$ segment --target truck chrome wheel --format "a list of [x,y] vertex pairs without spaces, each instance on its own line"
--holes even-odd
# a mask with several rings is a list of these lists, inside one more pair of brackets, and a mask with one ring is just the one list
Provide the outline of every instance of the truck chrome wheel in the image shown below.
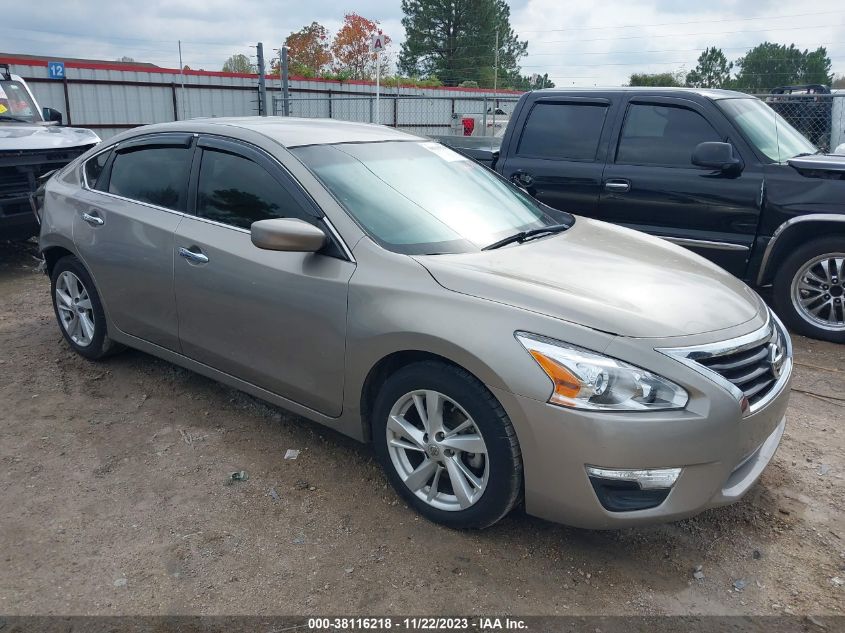
[[813,326],[829,331],[836,332],[845,331],[845,268],[845,253],[838,252],[824,254],[813,258],[800,268],[793,278],[791,288],[791,297],[794,308],[801,317]]
[[73,273],[66,270],[60,274],[56,281],[55,291],[56,299],[56,306],[61,324],[70,339],[82,348],[90,345],[95,335],[95,322],[92,303],[88,291],[80,279]]
[[489,465],[487,447],[472,417],[456,402],[439,392],[431,390],[419,390],[405,394],[392,407],[386,427],[387,445],[391,462],[397,473],[409,490],[428,505],[441,510],[454,511],[465,510],[479,501],[484,493],[489,477]]

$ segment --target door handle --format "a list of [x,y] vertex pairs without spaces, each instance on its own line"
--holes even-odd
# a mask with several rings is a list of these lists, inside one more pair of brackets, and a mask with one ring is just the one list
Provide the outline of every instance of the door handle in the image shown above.
[[201,252],[196,252],[189,249],[182,247],[178,247],[178,254],[189,261],[196,263],[204,264],[209,262],[209,258]]
[[530,173],[522,172],[515,172],[511,177],[511,182],[522,188],[529,187],[533,184],[533,178]]
[[92,226],[101,226],[105,223],[103,219],[96,215],[90,214],[86,212],[82,212],[82,219],[87,223]]
[[606,181],[604,187],[606,191],[617,193],[623,193],[627,192],[631,189],[631,185],[630,181],[619,179],[617,180],[610,180]]

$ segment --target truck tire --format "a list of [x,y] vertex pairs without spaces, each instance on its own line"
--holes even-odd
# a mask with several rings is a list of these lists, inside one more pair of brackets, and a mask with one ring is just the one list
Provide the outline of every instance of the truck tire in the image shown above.
[[777,313],[792,331],[813,338],[845,344],[845,235],[835,235],[814,240],[802,245],[786,258],[775,275],[773,297]]

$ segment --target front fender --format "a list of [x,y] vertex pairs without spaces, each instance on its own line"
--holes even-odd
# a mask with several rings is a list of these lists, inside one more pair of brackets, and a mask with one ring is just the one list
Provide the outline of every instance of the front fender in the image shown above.
[[845,233],[845,213],[809,213],[802,215],[797,215],[779,225],[764,249],[756,281],[757,286],[761,286],[771,282],[777,270],[780,261],[797,246],[814,238],[827,236],[833,233]]
[[344,411],[360,413],[360,403],[366,379],[372,369],[384,358],[398,352],[419,351],[440,356],[465,369],[489,387],[544,401],[551,395],[552,382],[515,338],[514,333],[519,330],[533,332],[599,351],[605,350],[612,339],[611,335],[519,308],[447,290],[438,284],[423,266],[409,257],[384,251],[365,238],[369,246],[354,249],[359,265],[350,282],[348,312]]

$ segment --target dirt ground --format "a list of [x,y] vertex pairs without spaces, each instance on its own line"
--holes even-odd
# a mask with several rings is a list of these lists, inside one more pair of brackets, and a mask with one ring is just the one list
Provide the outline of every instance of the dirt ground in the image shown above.
[[[776,457],[758,484],[742,502],[678,523],[622,531],[590,532],[547,523],[517,512],[484,532],[455,532],[428,523],[409,510],[389,488],[368,448],[233,390],[139,352],[130,351],[97,364],[70,353],[53,318],[47,278],[35,270],[34,246],[0,246],[0,613],[12,614],[503,614],[845,614],[845,400],[845,347],[795,337],[797,368],[786,434]],[[246,470],[250,479],[226,486],[229,473]],[[282,459],[287,449],[301,449],[297,460]],[[692,576],[699,564],[704,578]]]

